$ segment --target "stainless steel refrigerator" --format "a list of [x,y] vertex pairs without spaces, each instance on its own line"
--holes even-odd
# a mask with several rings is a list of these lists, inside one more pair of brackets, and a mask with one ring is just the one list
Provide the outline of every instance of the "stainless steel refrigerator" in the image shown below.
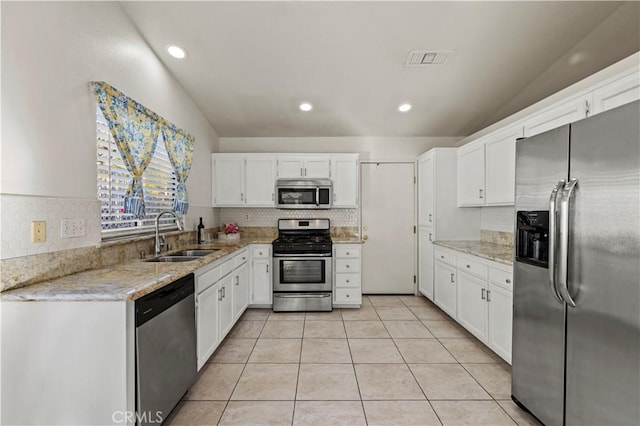
[[512,398],[546,425],[640,425],[640,102],[635,102],[535,136],[518,140],[516,144],[516,250],[514,266],[514,310],[512,366]]

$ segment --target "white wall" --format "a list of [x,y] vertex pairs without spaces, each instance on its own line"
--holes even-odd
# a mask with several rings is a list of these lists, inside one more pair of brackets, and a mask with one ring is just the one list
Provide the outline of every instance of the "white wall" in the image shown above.
[[220,152],[311,152],[360,153],[360,161],[373,160],[405,160],[415,161],[417,156],[435,147],[455,146],[461,138],[457,137],[308,137],[258,138],[221,137],[220,142]]
[[[205,216],[205,223],[215,223],[214,211],[210,206],[210,153],[218,149],[218,136],[191,100],[139,34],[119,5],[114,2],[2,2],[2,109],[0,193],[65,199],[72,204],[76,199],[96,200],[96,149],[95,100],[89,88],[90,80],[106,81],[196,137],[196,143],[193,167],[188,182],[191,207],[186,226],[191,229],[196,216]],[[22,233],[17,238],[30,238]],[[8,201],[3,199],[3,210]]]

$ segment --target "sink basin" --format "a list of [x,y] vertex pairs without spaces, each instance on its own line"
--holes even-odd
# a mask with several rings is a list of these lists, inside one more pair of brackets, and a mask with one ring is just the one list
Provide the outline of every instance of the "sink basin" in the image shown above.
[[205,256],[215,252],[216,251],[218,251],[218,249],[196,249],[192,250],[184,250],[174,253],[173,253],[169,256],[177,256],[198,257]]
[[176,256],[172,255],[166,255],[168,256],[163,256],[152,258],[144,261],[147,262],[184,262],[196,260],[200,258],[202,256],[192,256],[180,255]]

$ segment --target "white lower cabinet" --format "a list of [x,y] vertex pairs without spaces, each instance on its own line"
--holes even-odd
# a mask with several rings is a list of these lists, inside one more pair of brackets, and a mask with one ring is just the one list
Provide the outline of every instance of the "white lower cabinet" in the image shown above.
[[235,280],[233,290],[234,316],[234,322],[237,321],[244,312],[249,303],[249,283],[248,268],[246,263],[245,263],[234,272],[234,278]]
[[490,331],[488,338],[488,345],[500,356],[510,364],[511,362],[512,336],[513,296],[512,292],[489,281],[487,292],[488,306],[488,327]]
[[196,303],[197,307],[196,312],[197,334],[197,367],[199,371],[207,360],[213,353],[217,347],[220,341],[218,323],[219,289],[216,283],[197,295]]
[[361,246],[352,244],[334,244],[334,268],[333,305],[339,307],[359,307],[362,301],[361,278]]
[[248,266],[249,250],[243,249],[203,267],[195,272],[197,357],[198,370],[200,370],[215,351],[220,343],[229,332],[245,310],[249,303],[249,291],[251,286]]
[[456,319],[456,304],[457,290],[456,277],[457,271],[454,267],[436,259],[435,263],[434,284],[434,302],[446,313]]
[[234,274],[230,274],[222,278],[219,284],[219,294],[218,298],[219,302],[219,320],[220,340],[224,339],[233,326],[234,324],[234,315],[233,292]]
[[511,364],[512,328],[512,267],[475,256],[436,246],[434,252],[435,263],[434,286],[434,303],[507,362]]
[[486,287],[487,283],[483,280],[461,271],[458,275],[457,300],[457,320],[462,325],[479,339],[485,342],[487,337],[487,318]]
[[252,246],[251,280],[250,305],[272,305],[272,276],[271,245],[263,244],[265,245],[256,245]]

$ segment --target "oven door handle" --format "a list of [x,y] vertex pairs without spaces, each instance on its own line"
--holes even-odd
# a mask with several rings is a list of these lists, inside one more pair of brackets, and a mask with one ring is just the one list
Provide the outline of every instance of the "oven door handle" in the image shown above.
[[288,258],[292,260],[297,260],[295,259],[300,258],[302,260],[306,260],[307,258],[320,257],[324,258],[328,257],[332,257],[331,253],[322,254],[316,253],[310,253],[306,254],[302,253],[290,254],[278,254],[274,253],[273,256],[275,258]]
[[279,298],[323,298],[330,297],[330,294],[294,294],[288,295],[278,294],[274,294],[274,297]]

